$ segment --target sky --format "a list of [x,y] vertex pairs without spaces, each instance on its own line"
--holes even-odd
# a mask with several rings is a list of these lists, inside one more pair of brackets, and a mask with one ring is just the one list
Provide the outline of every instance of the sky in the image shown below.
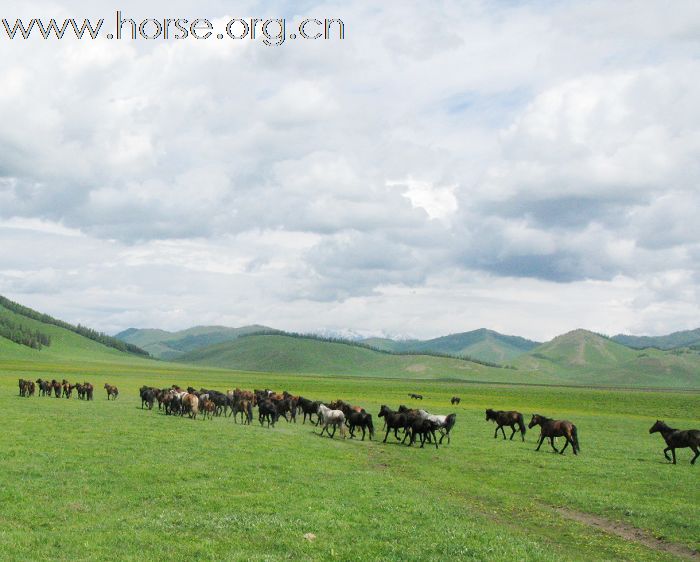
[[236,326],[257,323],[292,331],[425,338],[485,327],[542,341],[578,327],[601,332],[657,335],[700,326],[700,3],[648,1],[434,2],[402,1],[226,1],[121,3],[57,1],[3,1],[0,18],[104,18],[112,28],[116,8],[131,18],[208,18],[218,30],[234,17],[286,18],[288,27],[306,18],[341,18],[345,25],[345,40],[291,41],[268,47],[259,40],[78,40],[8,39],[0,30],[0,294],[43,312],[113,334],[128,327],[177,329],[206,324]]

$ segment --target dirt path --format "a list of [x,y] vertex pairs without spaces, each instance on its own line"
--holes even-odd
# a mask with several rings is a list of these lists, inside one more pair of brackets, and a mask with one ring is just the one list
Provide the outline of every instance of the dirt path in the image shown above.
[[657,538],[647,532],[623,523],[611,521],[602,517],[597,516],[565,508],[557,508],[556,512],[564,518],[598,528],[607,533],[615,535],[628,541],[639,543],[651,549],[671,554],[677,557],[696,561],[700,559],[698,551],[684,545],[677,543],[668,542]]

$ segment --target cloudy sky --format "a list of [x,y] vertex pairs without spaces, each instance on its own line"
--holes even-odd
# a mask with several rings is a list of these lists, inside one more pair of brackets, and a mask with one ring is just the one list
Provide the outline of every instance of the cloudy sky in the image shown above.
[[0,31],[0,294],[66,320],[113,333],[131,326],[178,329],[200,324],[264,324],[297,331],[350,330],[363,334],[428,337],[483,327],[543,340],[579,326],[605,333],[659,334],[700,325],[700,2],[635,1],[441,2],[398,1],[278,2],[226,1],[118,3],[48,0],[44,2],[2,2],[1,18],[104,17],[109,28],[118,8],[131,18],[207,18],[220,27],[233,17],[286,17],[289,25],[306,17],[343,19],[346,40],[291,42],[273,48],[256,41],[11,40]]

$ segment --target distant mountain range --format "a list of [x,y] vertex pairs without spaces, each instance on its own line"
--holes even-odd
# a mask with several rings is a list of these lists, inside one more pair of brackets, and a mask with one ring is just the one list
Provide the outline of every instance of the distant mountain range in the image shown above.
[[[475,359],[479,361],[501,364],[506,364],[524,353],[537,347],[540,343],[515,336],[507,336],[491,330],[481,329],[468,332],[454,334],[428,340],[398,340],[386,338],[362,338],[352,339],[379,350],[406,353],[435,353]],[[285,333],[265,326],[252,325],[238,328],[230,328],[218,326],[200,326],[176,332],[153,329],[129,329],[117,334],[116,338],[138,346],[157,358],[169,360],[177,359],[189,352],[198,350],[216,344],[235,341],[241,336],[262,332]],[[326,332],[324,336],[332,338],[332,334]]]
[[199,326],[175,332],[171,332],[158,329],[139,329],[131,328],[116,334],[115,338],[137,346],[147,351],[154,357],[165,360],[173,360],[189,352],[224,342],[234,341],[242,335],[253,333],[275,331],[263,325],[251,325],[237,328],[218,326]]
[[700,347],[700,327],[698,329],[674,332],[668,335],[653,337],[649,336],[615,335],[612,339],[617,342],[632,348],[641,349],[650,347],[667,350],[683,347]]
[[[354,341],[286,333],[258,325],[233,328],[206,326],[175,332],[129,329],[114,338],[82,326],[75,326],[0,297],[0,362],[14,367],[28,361],[73,365],[103,362],[136,365],[153,364],[143,348],[160,358],[180,363],[250,371],[355,376],[484,381],[494,382],[700,389],[700,346],[695,338],[699,330],[680,332],[656,338],[636,338],[626,345],[617,340],[631,336],[607,337],[584,330],[575,330],[541,344],[514,336],[506,336],[490,330],[477,330],[423,341],[368,338]],[[489,364],[495,362],[508,367]]]

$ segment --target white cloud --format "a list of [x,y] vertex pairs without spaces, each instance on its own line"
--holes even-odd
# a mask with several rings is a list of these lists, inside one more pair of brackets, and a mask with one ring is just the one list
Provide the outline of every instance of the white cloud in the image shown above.
[[[99,328],[117,330],[133,324],[172,327],[209,322],[236,324],[261,321],[294,329],[337,328],[429,335],[484,325],[539,338],[578,323],[603,331],[658,331],[692,326],[700,250],[696,213],[700,180],[700,65],[696,58],[700,10],[695,2],[677,2],[671,11],[661,2],[492,3],[448,1],[435,11],[418,2],[312,2],[293,8],[286,2],[240,4],[233,15],[229,3],[213,0],[193,10],[184,2],[121,5],[128,17],[207,17],[218,24],[235,15],[339,16],[347,23],[345,42],[290,43],[274,49],[250,41],[156,42],[0,41],[0,119],[0,292]],[[93,2],[88,15],[78,1],[8,3],[7,16],[113,16],[113,5]],[[530,300],[550,303],[551,312],[539,315]]]

